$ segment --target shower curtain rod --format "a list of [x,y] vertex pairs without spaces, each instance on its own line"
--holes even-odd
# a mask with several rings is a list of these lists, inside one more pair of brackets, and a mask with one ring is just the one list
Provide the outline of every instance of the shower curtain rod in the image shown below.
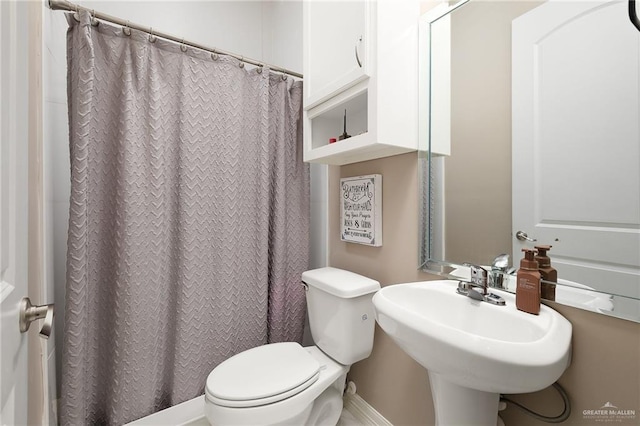
[[239,55],[219,49],[207,47],[163,32],[157,31],[150,27],[146,27],[84,7],[78,5],[65,0],[48,0],[50,10],[61,10],[75,12],[82,10],[88,11],[94,18],[137,30],[158,37],[215,54],[219,54],[229,56],[239,60],[244,63],[259,66],[265,66],[273,70],[299,78],[303,78],[302,74],[283,68],[275,66]]

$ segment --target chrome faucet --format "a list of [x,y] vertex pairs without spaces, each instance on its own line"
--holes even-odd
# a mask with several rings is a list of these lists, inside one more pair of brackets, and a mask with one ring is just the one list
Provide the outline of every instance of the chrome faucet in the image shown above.
[[471,298],[475,300],[484,301],[497,305],[505,306],[505,301],[501,296],[488,292],[488,278],[489,274],[487,270],[477,265],[465,264],[470,267],[471,274],[470,277],[470,282],[459,281],[457,291],[460,294]]
[[509,254],[500,254],[493,260],[489,274],[488,281],[488,286],[494,288],[502,289],[506,289],[506,286],[504,284],[504,275],[509,272]]

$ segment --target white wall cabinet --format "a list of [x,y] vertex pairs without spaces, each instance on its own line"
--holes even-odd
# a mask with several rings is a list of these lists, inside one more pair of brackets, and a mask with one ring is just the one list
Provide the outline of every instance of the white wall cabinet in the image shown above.
[[[304,161],[340,165],[416,151],[418,144],[418,35],[419,3],[415,1],[390,2],[386,1],[356,1],[352,2],[306,2],[303,9],[304,25]],[[347,117],[347,133],[352,137],[330,144],[329,140],[342,134],[345,110]]]
[[304,29],[306,40],[303,59],[305,72],[304,103],[307,108],[315,106],[369,76],[369,65],[367,48],[369,44],[371,23],[369,3],[361,1],[353,2],[316,2],[304,2]]

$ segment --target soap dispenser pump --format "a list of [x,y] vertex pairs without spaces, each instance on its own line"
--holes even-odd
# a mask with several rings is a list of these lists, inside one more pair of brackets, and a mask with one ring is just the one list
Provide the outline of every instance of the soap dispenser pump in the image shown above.
[[541,276],[538,270],[538,263],[534,257],[537,250],[529,249],[521,249],[525,254],[520,263],[520,268],[517,273],[516,296],[516,305],[517,309],[528,313],[538,315],[540,310],[541,290],[540,284]]
[[534,247],[538,252],[534,259],[538,262],[538,266],[541,277],[541,295],[542,299],[554,301],[555,299],[556,288],[555,284],[550,283],[557,283],[557,270],[551,266],[551,261],[546,252],[551,249],[552,245],[538,245]]

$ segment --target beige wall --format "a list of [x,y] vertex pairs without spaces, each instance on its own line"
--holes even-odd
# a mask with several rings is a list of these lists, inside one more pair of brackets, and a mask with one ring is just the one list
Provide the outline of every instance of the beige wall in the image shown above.
[[[418,257],[417,154],[406,154],[341,167],[329,166],[329,265],[348,270],[376,279],[383,285],[439,278],[417,271]],[[357,384],[357,392],[395,425],[433,424],[433,409],[426,370],[410,358],[400,349],[376,326],[374,347],[371,356],[353,366],[349,376]],[[383,247],[374,247],[342,242],[340,238],[339,207],[339,178],[379,173],[383,175]]]
[[[339,167],[331,166],[329,172],[329,265],[349,270],[376,279],[383,285],[439,278],[418,271],[417,154],[411,153],[397,156]],[[560,380],[570,396],[573,412],[566,425],[587,425],[596,423],[583,417],[583,410],[598,409],[608,401],[623,409],[636,410],[637,418],[626,424],[638,424],[640,420],[640,324],[630,322],[554,304],[554,308],[561,312],[573,325],[573,362]],[[377,327],[372,356],[352,366],[350,376],[362,397],[395,425],[430,425],[435,424],[427,373],[423,368],[407,356]],[[374,173],[383,174],[383,246],[377,248],[342,242],[339,237],[339,178]],[[527,405],[550,414],[557,414],[562,408],[552,390],[514,397]],[[508,426],[526,426],[544,424],[509,407],[502,415]]]

